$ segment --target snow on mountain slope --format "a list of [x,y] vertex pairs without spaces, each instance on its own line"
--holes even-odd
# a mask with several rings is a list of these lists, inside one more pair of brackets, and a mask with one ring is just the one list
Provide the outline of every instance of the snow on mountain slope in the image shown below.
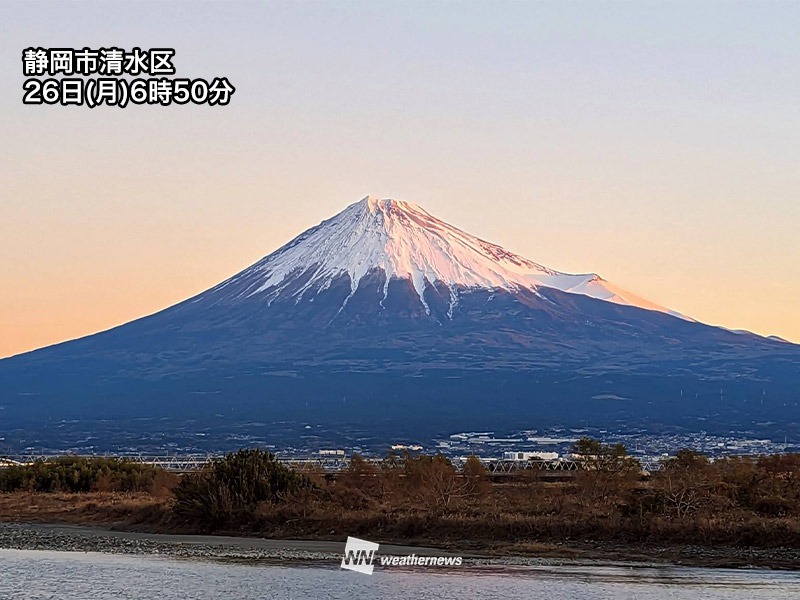
[[567,292],[581,294],[623,305],[627,305],[666,313],[687,320],[694,320],[674,310],[666,308],[623,289],[595,274],[579,275],[560,274],[553,278],[543,277],[537,278],[542,285],[559,289]]
[[391,278],[409,278],[424,305],[424,288],[434,282],[440,282],[451,288],[451,304],[458,302],[456,287],[516,290],[523,288],[534,290],[540,285],[607,301],[666,313],[683,318],[679,313],[645,300],[606,281],[594,273],[573,275],[555,271],[460,230],[434,217],[413,203],[367,196],[335,216],[306,231],[284,246],[215,288],[216,292],[236,281],[240,296],[249,297],[265,293],[267,302],[280,295],[293,281],[293,276],[313,270],[300,289],[293,288],[291,293],[298,298],[308,291],[327,289],[335,279],[346,274],[350,280],[352,295],[366,275],[377,268],[385,271],[384,300],[388,291],[388,283]]

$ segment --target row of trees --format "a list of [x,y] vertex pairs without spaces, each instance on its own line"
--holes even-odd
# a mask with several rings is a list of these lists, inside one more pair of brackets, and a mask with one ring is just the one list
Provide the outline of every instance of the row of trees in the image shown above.
[[518,477],[493,481],[477,458],[471,457],[459,471],[444,455],[390,456],[378,463],[354,455],[347,470],[332,478],[302,475],[276,460],[272,454],[255,450],[242,451],[217,462],[209,472],[184,477],[176,490],[175,516],[187,522],[207,524],[209,528],[241,525],[258,521],[258,516],[275,512],[275,507],[290,505],[300,511],[300,520],[317,511],[380,515],[414,514],[434,518],[468,514],[489,519],[502,513],[519,517],[558,516],[568,520],[590,519],[644,522],[659,518],[674,521],[726,517],[740,521],[749,515],[765,518],[800,517],[800,455],[778,455],[757,458],[733,457],[712,462],[702,455],[687,449],[666,462],[663,469],[644,478],[638,463],[630,457],[622,445],[608,445],[585,437],[572,448],[585,464],[570,482],[549,483],[538,478],[539,472],[520,472]]
[[748,457],[731,457],[711,462],[705,456],[689,450],[684,450],[666,463],[664,469],[653,476],[651,482],[638,495],[633,505],[634,509],[641,512],[655,512],[681,518],[699,514],[710,516],[734,510],[749,511],[765,517],[800,516],[800,455],[795,454],[766,456],[755,459]]
[[[555,482],[542,479],[540,471],[521,471],[514,477],[493,480],[474,456],[459,470],[444,456],[389,456],[379,463],[354,456],[347,470],[332,477],[298,472],[263,450],[243,450],[214,462],[207,470],[176,478],[158,519],[177,530],[205,532],[236,531],[276,536],[363,534],[401,539],[564,539],[568,538],[625,540],[688,541],[695,543],[800,544],[800,455],[726,458],[714,461],[687,449],[665,463],[663,469],[646,476],[621,445],[606,445],[596,440],[582,439],[572,449],[581,456],[585,468],[571,474],[572,479]],[[0,469],[0,491],[148,491],[160,474],[155,468],[119,461],[66,458],[50,463]]]
[[175,501],[174,512],[179,522],[199,525],[205,530],[239,526],[253,522],[267,506],[291,504],[304,507],[337,506],[346,510],[367,511],[384,502],[398,502],[401,496],[407,500],[425,506],[446,510],[459,501],[487,493],[489,488],[483,467],[476,458],[469,459],[462,472],[458,472],[445,456],[408,456],[401,460],[391,455],[379,465],[355,455],[351,460],[348,469],[331,482],[320,476],[309,477],[280,462],[269,452],[252,449],[237,452],[214,462],[207,471],[185,475],[174,490]]
[[28,465],[14,465],[0,469],[0,492],[13,492],[18,491],[83,493],[93,491],[124,492],[147,492],[151,490],[156,478],[162,473],[155,467],[120,459],[110,458],[63,457],[47,462],[38,462]]

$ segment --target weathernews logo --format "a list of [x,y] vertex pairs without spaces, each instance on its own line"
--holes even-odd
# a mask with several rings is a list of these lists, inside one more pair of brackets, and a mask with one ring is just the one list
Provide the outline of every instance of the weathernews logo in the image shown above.
[[373,573],[375,556],[379,548],[379,544],[348,536],[345,548],[345,553],[341,564],[341,568],[358,572],[370,575]]
[[[341,564],[341,568],[371,575],[374,569],[374,561],[379,548],[379,544],[352,537],[348,537],[345,549],[345,553]],[[381,556],[379,560],[381,566],[411,567],[416,566],[444,567],[461,566],[463,562],[463,558],[459,556],[418,556],[414,554],[403,556]]]

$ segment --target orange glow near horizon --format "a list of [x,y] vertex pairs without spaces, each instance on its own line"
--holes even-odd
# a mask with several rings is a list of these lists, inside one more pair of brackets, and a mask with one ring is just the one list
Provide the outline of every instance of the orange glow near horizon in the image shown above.
[[[7,356],[100,331],[160,310],[210,287],[267,254],[305,228],[334,213],[322,210],[305,222],[293,212],[275,223],[265,214],[259,221],[241,215],[209,220],[201,226],[183,224],[174,219],[135,228],[126,220],[102,227],[60,229],[65,221],[55,220],[31,236],[25,229],[12,232],[20,247],[29,249],[14,263],[4,262],[0,274],[8,286],[1,305],[4,319],[0,326],[0,356]],[[668,246],[670,235],[644,231],[608,249],[588,229],[579,233],[586,239],[579,245],[566,229],[540,231],[525,244],[525,220],[534,223],[528,231],[536,229],[534,215],[519,216],[503,237],[502,224],[495,235],[480,230],[480,211],[473,210],[474,227],[467,226],[458,206],[440,212],[428,204],[427,209],[456,225],[555,268],[577,272],[596,271],[614,283],[705,322],[750,330],[764,335],[777,334],[793,341],[800,340],[800,324],[792,307],[785,300],[786,295],[798,294],[797,288],[771,287],[767,275],[758,271],[743,252],[736,262],[745,273],[750,266],[754,275],[745,286],[730,262],[720,273],[705,274],[692,263],[693,247],[676,243],[671,260],[653,263],[632,251],[641,242],[644,255],[656,240]],[[526,246],[550,247],[536,255]],[[696,259],[708,260],[699,246]],[[565,253],[558,248],[565,240],[570,242]],[[508,244],[503,238],[516,238],[517,243]],[[582,261],[576,256],[583,252],[587,258]],[[687,270],[678,267],[684,260]],[[555,259],[561,253],[566,260]],[[50,240],[45,246],[39,240]]]

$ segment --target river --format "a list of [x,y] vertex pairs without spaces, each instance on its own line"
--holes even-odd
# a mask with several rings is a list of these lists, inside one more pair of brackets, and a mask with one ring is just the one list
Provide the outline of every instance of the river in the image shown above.
[[400,599],[459,599],[480,598],[512,600],[546,599],[553,600],[632,598],[639,600],[761,599],[800,599],[800,574],[792,572],[671,567],[643,567],[580,565],[513,567],[467,565],[445,571],[416,568],[412,570],[376,569],[373,576],[345,571],[330,565],[286,565],[221,562],[163,557],[21,550],[0,550],[0,600],[178,600],[201,599],[217,600],[340,599],[345,600]]

